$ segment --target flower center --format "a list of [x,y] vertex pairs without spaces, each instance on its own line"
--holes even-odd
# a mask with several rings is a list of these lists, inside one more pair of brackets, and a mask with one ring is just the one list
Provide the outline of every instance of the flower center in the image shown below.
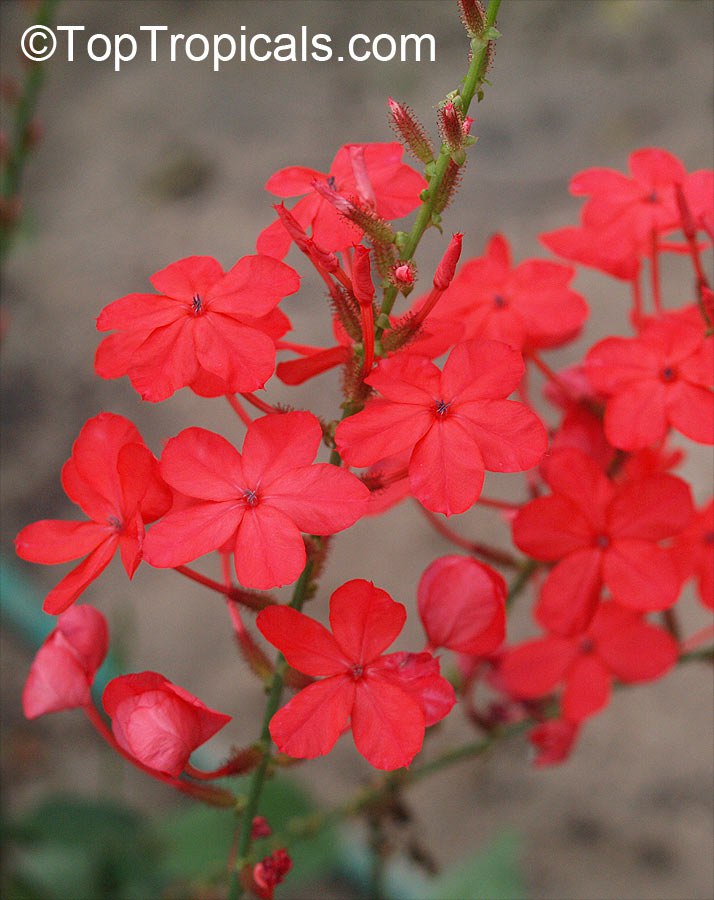
[[109,516],[107,521],[109,525],[113,528],[115,532],[121,532],[124,527],[123,523],[118,517],[114,516]]
[[605,534],[599,534],[595,539],[596,546],[604,550],[608,548],[610,544],[610,537]]
[[259,499],[258,495],[256,491],[251,489],[245,489],[242,494],[244,501],[247,506],[251,508],[255,507],[259,503]]
[[327,179],[327,183],[329,187],[333,190],[336,190],[336,180],[334,176],[330,175]]
[[703,542],[707,545],[714,545],[714,531],[709,531],[704,534],[703,538]]
[[579,648],[582,653],[591,653],[594,649],[594,643],[592,639],[588,637],[582,638],[579,644]]
[[447,415],[449,408],[451,404],[443,400],[436,400],[435,410],[438,415],[444,417]]
[[500,294],[496,294],[493,299],[493,306],[498,309],[504,309],[507,305],[507,300]]
[[362,665],[353,665],[351,669],[351,674],[354,680],[359,680],[363,675],[364,669]]
[[657,193],[654,189],[650,194],[645,197],[646,202],[654,204],[659,202],[659,198]]
[[202,302],[201,296],[197,293],[193,296],[192,303],[192,311],[194,316],[198,316],[203,313]]
[[661,379],[665,382],[671,382],[675,381],[677,377],[677,373],[675,369],[669,366],[666,366],[661,370],[660,375]]

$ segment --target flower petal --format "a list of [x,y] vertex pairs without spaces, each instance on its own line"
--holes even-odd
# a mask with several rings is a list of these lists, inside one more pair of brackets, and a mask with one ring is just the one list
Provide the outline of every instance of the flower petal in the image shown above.
[[376,587],[371,582],[355,578],[336,589],[330,598],[330,622],[335,640],[346,657],[355,664],[364,666],[376,659],[394,641],[401,631],[406,620],[406,608],[391,598],[388,593]]
[[303,614],[289,607],[273,605],[261,610],[256,619],[256,625],[265,638],[283,654],[290,665],[299,671],[311,676],[329,676],[338,674],[351,667],[351,660],[344,654],[331,634],[323,625]]
[[347,676],[335,676],[313,683],[301,691],[274,715],[270,723],[270,735],[280,751],[296,758],[314,758],[329,753],[348,723],[355,696],[355,682]]
[[306,556],[304,542],[299,530],[290,518],[278,509],[271,508],[268,504],[259,503],[255,508],[247,508],[238,529],[235,548],[235,568],[238,579],[244,587],[260,590],[266,590],[295,582],[305,566]]
[[409,765],[422,747],[425,729],[425,716],[419,703],[410,694],[383,678],[370,676],[357,680],[352,717],[352,730],[357,750],[375,768],[389,771]]
[[351,526],[365,513],[371,495],[365,484],[348,471],[329,464],[316,464],[291,470],[270,483],[265,489],[262,502],[267,503],[287,514],[302,532],[318,535],[333,534]]
[[478,443],[474,439],[471,432],[458,417],[447,414],[443,419],[432,418],[432,426],[416,445],[409,462],[409,479],[413,494],[427,509],[447,515],[463,513],[473,505],[480,495],[484,478],[484,468]]
[[43,606],[43,611],[55,615],[61,613],[73,603],[94,579],[98,577],[108,565],[112,558],[117,547],[118,539],[115,534],[111,534],[107,539],[94,550],[76,567],[61,580],[46,596]]

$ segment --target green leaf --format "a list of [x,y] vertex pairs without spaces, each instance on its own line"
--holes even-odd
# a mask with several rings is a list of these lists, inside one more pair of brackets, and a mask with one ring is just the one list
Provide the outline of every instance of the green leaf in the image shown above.
[[519,862],[520,848],[520,837],[513,832],[504,831],[494,839],[492,843],[480,853],[467,862],[445,873],[430,885],[422,900],[524,900],[526,893]]

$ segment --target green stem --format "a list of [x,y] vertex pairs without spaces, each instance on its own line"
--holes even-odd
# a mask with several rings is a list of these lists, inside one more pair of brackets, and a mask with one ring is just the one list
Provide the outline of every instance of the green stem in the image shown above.
[[[0,173],[0,197],[8,203],[19,195],[24,168],[29,155],[28,128],[34,116],[41,88],[45,79],[46,68],[40,63],[29,63],[21,95],[16,106],[11,143],[6,161]],[[54,19],[55,8],[59,0],[42,0],[34,21],[35,25],[50,26]],[[16,223],[14,218],[0,224],[0,259],[4,258],[8,251]]]
[[[239,881],[240,872],[249,855],[252,841],[252,822],[256,813],[272,757],[272,742],[269,729],[270,721],[279,708],[284,684],[286,665],[284,656],[279,653],[276,658],[275,670],[270,687],[261,730],[260,743],[264,749],[261,761],[252,775],[250,788],[243,814],[241,831],[237,851],[237,857],[232,873],[228,900],[238,900],[245,895]],[[314,562],[309,559],[295,586],[290,606],[300,612],[307,597]]]
[[[434,201],[447,171],[451,157],[446,147],[442,146],[436,164],[435,172],[430,180],[427,195],[420,208],[413,226],[408,235],[401,253],[401,259],[411,260],[423,235],[432,222]],[[487,61],[488,41],[483,41],[479,50],[474,53],[460,93],[462,114],[466,116],[473,98],[484,79]],[[380,314],[389,315],[396,299],[397,289],[394,285],[385,290]],[[489,0],[486,16],[486,32],[494,25],[500,5],[501,0]],[[384,329],[380,327],[376,330],[375,341],[380,339]]]

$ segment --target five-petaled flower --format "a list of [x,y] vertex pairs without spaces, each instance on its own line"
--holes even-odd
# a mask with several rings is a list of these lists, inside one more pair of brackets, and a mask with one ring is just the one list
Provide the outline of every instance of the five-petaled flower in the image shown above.
[[157,402],[167,398],[180,388],[188,386],[200,395],[210,397],[262,388],[275,369],[275,341],[289,329],[289,321],[276,307],[280,300],[299,289],[299,277],[293,269],[272,257],[258,255],[241,258],[226,274],[215,258],[194,256],[179,261],[154,274],[150,280],[160,294],[130,294],[109,304],[97,319],[97,330],[116,332],[100,342],[95,359],[95,369],[102,378],[114,378],[126,375],[144,400]]
[[283,653],[289,665],[320,680],[306,687],[275,714],[270,723],[270,734],[281,751],[298,758],[312,758],[329,753],[342,732],[351,724],[356,747],[372,766],[386,771],[409,765],[421,748],[426,728],[445,717],[455,703],[453,689],[439,674],[439,663],[428,653],[383,653],[403,629],[407,610],[373,583],[358,579],[347,582],[334,592],[329,603],[332,634],[322,625],[290,607],[273,606],[260,611],[256,622],[263,635]]
[[16,538],[16,551],[20,557],[31,562],[46,564],[64,563],[86,555],[85,559],[53,588],[46,597],[43,608],[47,613],[58,614],[65,610],[107,566],[118,548],[127,574],[132,577],[141,559],[145,525],[159,518],[170,507],[170,493],[160,477],[157,461],[145,445],[136,427],[124,417],[103,412],[85,424],[73,446],[72,455],[62,469],[62,483],[68,497],[79,506],[91,521],[41,520],[25,527]]
[[597,609],[603,583],[607,586],[613,598],[623,605],[641,611],[667,609],[676,602],[682,582],[669,549],[660,545],[663,540],[672,537],[688,525],[693,513],[691,493],[688,484],[673,475],[663,474],[613,484],[592,460],[576,449],[565,449],[553,454],[543,467],[545,479],[552,491],[552,495],[537,498],[520,509],[513,523],[513,538],[516,545],[535,559],[557,563],[542,585],[535,616],[543,627],[557,634],[568,635],[584,631],[589,625]]
[[499,341],[469,341],[455,345],[441,372],[430,359],[404,352],[382,361],[366,380],[382,396],[368,401],[364,410],[340,423],[334,435],[339,452],[350,465],[367,466],[405,450],[410,449],[409,478],[413,494],[427,509],[448,515],[467,511],[481,494],[485,470],[514,473],[536,466],[547,448],[546,431],[537,416],[523,404],[505,399],[518,385],[525,369],[520,353]]
[[[290,211],[304,229],[311,228],[311,236],[320,247],[327,251],[342,251],[353,245],[360,237],[360,230],[338,213],[334,206],[314,189],[314,182],[322,182],[347,199],[355,199],[373,209],[384,219],[402,218],[419,205],[419,195],[427,185],[421,175],[402,161],[403,147],[397,142],[384,143],[348,144],[339,149],[327,174],[301,165],[288,167],[275,173],[265,185],[267,190],[283,198],[305,195]],[[261,233],[257,242],[258,252],[282,259],[290,248],[291,238],[279,218]]]
[[241,454],[222,436],[200,428],[188,428],[167,443],[160,462],[163,478],[177,492],[173,509],[148,533],[143,554],[153,567],[176,567],[224,546],[234,552],[236,573],[241,584],[248,588],[267,589],[291,583],[300,575],[307,559],[301,532],[329,536],[350,526],[365,513],[370,493],[364,484],[349,472],[329,464],[312,464],[322,439],[322,429],[316,417],[306,411],[267,415],[249,425]]

